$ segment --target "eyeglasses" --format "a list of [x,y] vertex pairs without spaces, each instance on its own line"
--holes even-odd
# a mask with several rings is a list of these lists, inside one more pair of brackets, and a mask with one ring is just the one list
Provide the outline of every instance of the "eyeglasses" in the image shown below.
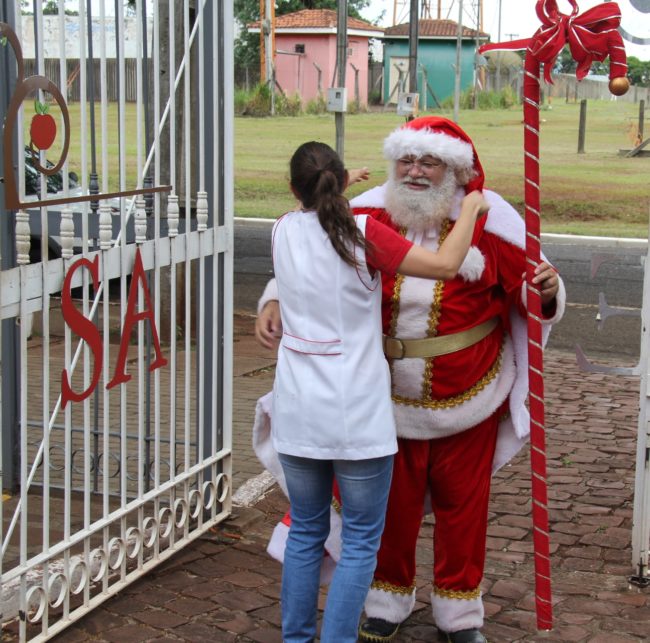
[[442,161],[438,160],[426,160],[407,158],[401,158],[397,160],[398,167],[405,173],[410,171],[414,165],[419,170],[424,173],[430,172],[444,165]]

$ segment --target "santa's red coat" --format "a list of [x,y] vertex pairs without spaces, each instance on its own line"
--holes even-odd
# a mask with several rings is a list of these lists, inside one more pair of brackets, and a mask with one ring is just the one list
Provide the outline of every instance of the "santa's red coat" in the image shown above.
[[[479,220],[470,251],[457,278],[443,282],[383,274],[383,326],[385,334],[402,338],[419,338],[452,334],[474,327],[494,317],[499,318],[500,324],[490,335],[468,348],[430,359],[411,358],[391,361],[394,406],[399,436],[414,439],[436,438],[454,434],[474,426],[492,414],[508,397],[510,413],[501,423],[493,469],[497,469],[510,459],[526,441],[529,429],[528,414],[524,404],[527,394],[527,350],[525,316],[525,227],[520,215],[496,193],[485,190],[484,195],[491,207],[488,215]],[[355,214],[366,213],[397,229],[384,208],[385,185],[365,192],[351,202]],[[406,237],[435,251],[441,238],[436,228],[421,232],[405,230]],[[545,343],[552,324],[563,315],[566,293],[561,282],[554,314],[543,321],[543,338]],[[463,191],[459,189],[450,218],[453,222],[458,217]]]

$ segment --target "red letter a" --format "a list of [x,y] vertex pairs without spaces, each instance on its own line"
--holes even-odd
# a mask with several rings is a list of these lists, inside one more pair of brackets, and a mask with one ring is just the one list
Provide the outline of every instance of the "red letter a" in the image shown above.
[[[152,371],[163,366],[168,363],[162,354],[155,324],[154,314],[146,281],[146,277],[139,248],[137,248],[135,258],[129,295],[118,357],[113,378],[106,386],[107,390],[121,383],[128,382],[132,377],[126,373],[125,367],[130,336],[135,323],[142,320],[149,319],[151,328],[153,343],[156,353],[156,358],[151,364],[148,370]],[[146,306],[144,311],[136,313],[138,288],[138,282],[141,282]]]

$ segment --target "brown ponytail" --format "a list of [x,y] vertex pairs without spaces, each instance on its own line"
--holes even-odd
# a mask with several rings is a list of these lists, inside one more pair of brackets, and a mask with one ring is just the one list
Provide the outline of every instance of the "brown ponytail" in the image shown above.
[[354,253],[355,245],[366,249],[366,242],[351,215],[348,200],[343,196],[347,178],[343,164],[335,151],[326,144],[312,141],[301,145],[291,158],[290,165],[291,184],[305,208],[317,211],[320,224],[326,233],[334,249],[344,262],[353,266],[357,265]]

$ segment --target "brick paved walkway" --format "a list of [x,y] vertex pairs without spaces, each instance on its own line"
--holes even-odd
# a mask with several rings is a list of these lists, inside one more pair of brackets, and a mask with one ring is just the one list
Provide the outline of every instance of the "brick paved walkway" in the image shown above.
[[[640,590],[629,586],[633,496],[639,379],[579,372],[572,354],[549,350],[546,357],[547,435],[555,626],[551,633],[540,634],[535,631],[534,586],[530,507],[530,479],[527,449],[495,476],[492,492],[486,571],[483,586],[487,621],[484,630],[490,642],[541,641],[608,643],[650,640],[650,589]],[[157,641],[281,642],[279,606],[280,566],[265,554],[265,545],[274,525],[288,505],[275,486],[252,508],[238,508],[230,521],[193,544],[54,639],[58,642],[96,641],[122,643]],[[234,452],[235,488],[262,471],[250,448],[250,430],[255,399],[271,387],[273,358],[260,352],[251,337],[253,317],[237,316],[235,339],[235,363]],[[437,640],[428,602],[432,564],[431,521],[426,518],[421,531],[418,555],[418,600],[415,611],[394,641],[401,643]],[[4,640],[12,640],[8,630]]]

